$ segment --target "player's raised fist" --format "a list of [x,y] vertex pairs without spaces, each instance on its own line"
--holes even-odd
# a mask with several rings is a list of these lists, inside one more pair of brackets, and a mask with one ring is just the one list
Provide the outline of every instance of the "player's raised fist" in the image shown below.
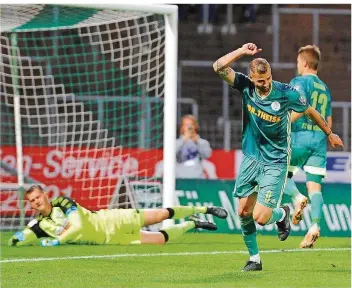
[[244,50],[245,55],[253,55],[257,54],[257,53],[262,51],[262,49],[261,48],[257,48],[257,46],[253,43],[246,43],[248,44],[244,44],[242,47]]

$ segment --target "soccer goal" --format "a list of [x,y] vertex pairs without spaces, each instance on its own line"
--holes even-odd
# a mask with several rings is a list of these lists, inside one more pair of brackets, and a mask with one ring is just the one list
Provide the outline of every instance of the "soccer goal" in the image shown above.
[[16,229],[26,224],[27,219],[34,215],[29,206],[24,200],[24,190],[35,182],[41,184],[51,197],[62,195],[70,196],[82,205],[93,210],[104,208],[146,208],[172,205],[174,200],[175,178],[176,100],[177,62],[177,6],[170,5],[1,5],[0,39],[1,43],[1,104],[1,167],[1,229]]

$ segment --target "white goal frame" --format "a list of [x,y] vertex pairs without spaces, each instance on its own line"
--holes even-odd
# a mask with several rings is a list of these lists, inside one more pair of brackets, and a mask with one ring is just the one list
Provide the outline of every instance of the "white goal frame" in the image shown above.
[[[160,5],[112,4],[61,4],[67,6],[73,6],[77,7],[116,10],[133,11],[147,12],[164,15],[165,23],[165,61],[164,96],[164,114],[163,119],[164,123],[163,154],[163,207],[172,207],[175,203],[175,180],[176,150],[175,143],[176,139],[177,111],[177,69],[178,65],[177,60],[178,34],[178,9],[177,5]],[[17,165],[18,181],[18,187],[23,198],[24,185],[23,164],[23,155],[21,133],[21,120],[19,95],[15,92],[14,102],[15,120]],[[166,220],[163,226],[168,226],[172,224],[173,220]],[[22,214],[24,209],[20,209]]]

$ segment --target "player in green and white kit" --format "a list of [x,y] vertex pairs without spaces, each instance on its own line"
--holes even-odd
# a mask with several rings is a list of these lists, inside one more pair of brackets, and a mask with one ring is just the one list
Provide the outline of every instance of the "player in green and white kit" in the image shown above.
[[[216,230],[217,228],[215,224],[205,221],[201,221],[196,217],[191,215],[195,213],[211,214],[223,219],[227,217],[227,211],[221,207],[209,207],[179,206],[163,209],[147,209],[143,210],[135,209],[103,209],[93,212],[81,206],[69,197],[58,197],[50,202],[47,195],[39,185],[34,185],[25,193],[30,203],[32,208],[40,212],[38,217],[29,222],[24,230],[16,233],[11,237],[8,244],[12,246],[32,245],[39,244],[42,246],[57,246],[61,244],[157,244],[163,244],[170,240],[177,238],[186,232],[194,228],[200,228],[210,230]],[[167,219],[178,219],[187,217],[191,216],[188,221],[168,227],[157,232],[141,231],[142,227],[162,222]]]
[[276,222],[278,229],[278,236],[282,242],[288,237],[290,231],[289,206],[279,207],[286,180],[291,151],[290,146],[291,111],[303,113],[309,117],[329,136],[329,140],[332,145],[343,145],[341,139],[336,135],[332,133],[330,128],[324,119],[317,111],[307,104],[306,99],[302,96],[291,86],[272,80],[270,64],[263,58],[254,59],[250,64],[250,72],[249,77],[234,71],[229,66],[244,55],[254,55],[261,51],[254,43],[247,43],[240,48],[218,59],[213,66],[216,73],[231,86],[239,90],[242,94],[243,112],[243,125],[242,148],[244,156],[234,190],[234,197],[240,198],[238,212],[241,223],[242,232],[250,257],[243,270],[248,271],[262,270],[262,264],[260,259],[258,246],[256,238],[256,222],[260,225],[267,225]]
[[[299,169],[303,169],[306,174],[306,182],[308,193],[311,203],[311,211],[312,225],[308,231],[304,239],[300,244],[300,248],[311,248],[320,235],[320,228],[319,226],[322,213],[322,208],[324,203],[321,191],[321,186],[322,180],[326,175],[326,165],[327,141],[325,133],[307,117],[298,114],[293,116],[292,120],[299,119],[292,123],[292,154],[285,194],[292,196],[295,207],[295,211],[292,220],[293,224],[298,224],[301,220],[303,216],[303,210],[306,206],[308,202],[307,198],[299,192],[295,184],[291,178]],[[329,90],[325,83],[317,77],[318,66],[321,56],[319,48],[313,44],[299,48],[297,60],[297,69],[299,76],[292,79],[290,84],[295,87],[302,96],[306,98],[308,103],[320,113],[326,120],[330,128],[332,125],[331,100],[331,95]]]

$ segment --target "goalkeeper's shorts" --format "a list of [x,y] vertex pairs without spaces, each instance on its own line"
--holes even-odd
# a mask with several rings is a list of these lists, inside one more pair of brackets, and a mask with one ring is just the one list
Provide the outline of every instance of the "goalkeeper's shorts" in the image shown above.
[[144,210],[140,209],[111,209],[109,215],[109,220],[107,224],[106,239],[106,244],[119,244],[123,245],[132,244],[141,244],[141,235],[140,231],[144,224],[145,219],[144,214]]

